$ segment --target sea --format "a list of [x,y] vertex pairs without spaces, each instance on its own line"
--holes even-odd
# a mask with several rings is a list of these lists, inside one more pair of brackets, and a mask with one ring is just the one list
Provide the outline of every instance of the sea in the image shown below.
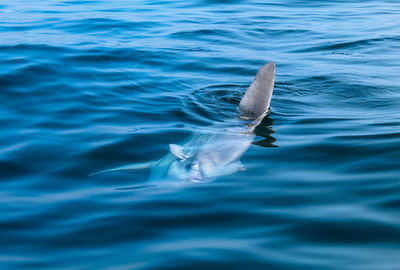
[[[151,0],[72,0],[0,1],[0,269],[263,269],[400,270],[400,1],[395,1],[241,0],[195,0],[191,1]],[[276,64],[275,86],[269,114],[255,131],[255,140],[240,158],[243,168],[208,181],[197,181],[175,186],[148,183],[149,169],[124,170],[92,175],[99,171],[159,159],[169,152],[170,144],[178,144],[202,130],[212,129],[223,137],[224,130],[217,127],[238,117],[238,103],[260,67],[271,60]]]

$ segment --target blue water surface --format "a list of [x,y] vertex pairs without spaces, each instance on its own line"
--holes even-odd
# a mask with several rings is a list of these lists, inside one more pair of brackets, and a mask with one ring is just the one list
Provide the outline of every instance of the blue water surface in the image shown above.
[[[400,262],[400,3],[396,1],[216,1],[148,1],[143,0],[31,1],[14,0],[0,2],[0,269],[345,269],[398,270]],[[270,115],[256,130],[256,141],[241,158],[245,170],[220,177],[209,183],[198,183],[176,188],[147,184],[148,170],[122,171],[89,176],[93,172],[137,162],[159,159],[169,151],[169,143],[177,144],[197,131],[237,117],[237,106],[242,95],[260,67],[268,61],[276,62],[276,80]]]

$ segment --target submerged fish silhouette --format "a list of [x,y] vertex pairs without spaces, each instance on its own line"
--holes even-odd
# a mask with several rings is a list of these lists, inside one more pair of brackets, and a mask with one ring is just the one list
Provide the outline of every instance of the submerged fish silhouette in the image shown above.
[[240,118],[211,126],[207,131],[199,132],[192,135],[179,145],[174,144],[170,144],[170,152],[158,161],[153,161],[142,163],[137,163],[93,173],[92,175],[115,171],[137,169],[151,168],[150,182],[162,181],[166,183],[180,184],[190,182],[207,182],[214,179],[219,176],[232,174],[243,168],[239,160],[255,138],[254,130],[268,113],[274,86],[275,70],[275,64],[270,62],[259,69],[254,80],[246,91],[240,102],[239,107],[241,114]]

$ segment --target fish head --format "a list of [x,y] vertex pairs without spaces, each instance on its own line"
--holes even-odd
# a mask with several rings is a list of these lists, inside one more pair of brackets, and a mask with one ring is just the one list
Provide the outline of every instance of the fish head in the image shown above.
[[177,159],[171,163],[168,173],[168,177],[176,179],[184,180],[190,182],[208,182],[201,168],[201,164],[194,158],[191,158],[187,159]]
[[174,156],[174,160],[171,162],[170,167],[168,171],[168,176],[171,178],[189,181],[190,182],[202,181],[203,177],[204,178],[201,170],[200,165],[195,155],[188,155],[185,151],[184,147],[174,144],[170,144],[170,153]]

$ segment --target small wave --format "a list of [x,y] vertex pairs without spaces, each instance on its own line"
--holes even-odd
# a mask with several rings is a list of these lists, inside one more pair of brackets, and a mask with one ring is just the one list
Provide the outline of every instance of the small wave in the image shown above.
[[0,45],[0,53],[14,53],[18,54],[21,53],[24,55],[34,53],[44,54],[53,53],[68,53],[74,51],[73,49],[69,47],[55,46],[43,44],[28,44],[24,43],[26,44],[6,45]]
[[111,31],[116,30],[120,32],[124,31],[128,31],[141,32],[156,26],[161,28],[162,23],[158,22],[154,22],[136,21],[138,22],[130,21],[126,21],[114,19],[104,18],[91,18],[89,19],[78,20],[72,21],[64,21],[61,23],[53,26],[54,29],[61,29],[68,32],[75,33],[93,33],[98,32]]
[[304,49],[296,50],[295,50],[291,52],[298,53],[314,52],[323,51],[333,51],[343,49],[357,49],[361,48],[365,46],[375,45],[379,43],[387,42],[391,42],[392,41],[396,42],[400,41],[400,37],[395,36],[393,37],[388,37],[378,38],[366,39],[344,42],[334,44],[317,46]]
[[225,35],[229,33],[230,33],[230,31],[219,29],[196,29],[198,30],[185,31],[181,31],[170,34],[173,36],[179,36],[186,37],[191,36],[189,37],[208,36],[216,36]]

